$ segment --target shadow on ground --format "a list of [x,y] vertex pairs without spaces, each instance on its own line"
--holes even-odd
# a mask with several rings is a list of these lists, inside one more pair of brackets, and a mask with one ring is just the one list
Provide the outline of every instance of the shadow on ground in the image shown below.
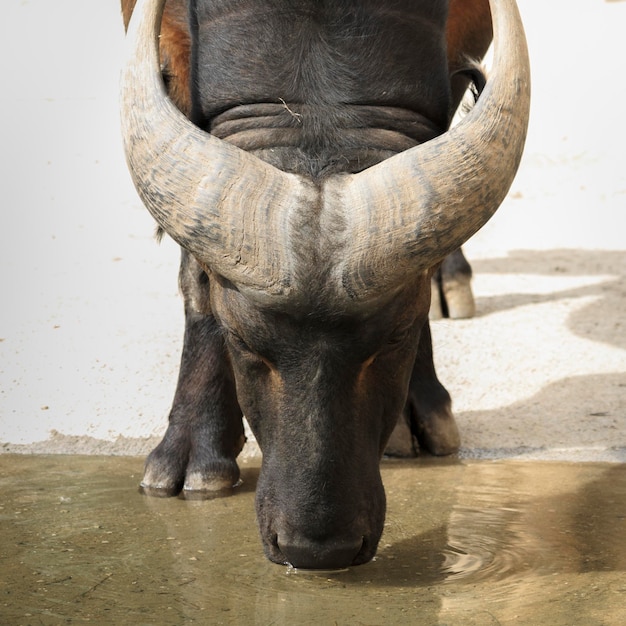
[[518,274],[561,277],[574,276],[609,276],[606,281],[578,288],[560,290],[553,293],[526,293],[522,294],[506,293],[477,299],[478,315],[483,316],[532,304],[550,302],[572,298],[597,297],[592,303],[576,311],[568,321],[568,328],[575,334],[590,340],[603,342],[626,350],[626,321],[624,315],[626,308],[626,251],[576,250],[562,249],[545,251],[529,250],[515,250],[505,258],[475,260],[471,262],[475,274]]

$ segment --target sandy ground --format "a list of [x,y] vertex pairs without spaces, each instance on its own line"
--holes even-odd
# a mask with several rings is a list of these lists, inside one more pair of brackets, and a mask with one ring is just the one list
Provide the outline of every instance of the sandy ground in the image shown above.
[[[176,380],[183,325],[182,306],[177,290],[178,249],[168,240],[158,247],[153,238],[154,225],[135,194],[126,171],[119,135],[117,105],[118,77],[123,49],[123,33],[116,0],[6,0],[0,35],[5,59],[0,150],[4,204],[0,219],[0,276],[3,298],[0,313],[0,446],[5,452],[36,452],[144,454],[163,432]],[[527,148],[521,169],[507,199],[495,217],[465,248],[474,265],[478,313],[476,319],[433,324],[438,374],[452,394],[463,439],[463,456],[626,461],[626,254],[623,102],[626,67],[626,2],[591,0],[520,0],[533,65],[533,108]]]

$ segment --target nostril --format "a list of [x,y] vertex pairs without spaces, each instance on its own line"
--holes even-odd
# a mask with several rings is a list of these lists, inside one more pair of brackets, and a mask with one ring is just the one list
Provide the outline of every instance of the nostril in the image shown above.
[[352,565],[356,558],[360,554],[363,544],[363,539],[345,540],[315,541],[300,538],[282,540],[277,536],[277,545],[280,551],[290,565],[296,568],[307,569],[341,569]]

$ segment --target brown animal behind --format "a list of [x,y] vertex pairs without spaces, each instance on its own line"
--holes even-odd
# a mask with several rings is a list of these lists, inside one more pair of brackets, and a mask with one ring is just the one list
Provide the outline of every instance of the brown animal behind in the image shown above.
[[447,27],[447,49],[448,63],[451,79],[453,112],[457,108],[470,82],[468,76],[453,73],[468,67],[468,62],[478,62],[484,57],[491,43],[493,35],[490,10],[488,0],[450,0]]
[[[191,109],[190,78],[190,59],[191,43],[187,13],[187,0],[168,0],[165,9],[161,28],[160,47],[163,71],[170,98],[185,115],[189,116]],[[125,27],[127,29],[135,5],[137,0],[121,0],[122,13]]]
[[488,0],[450,0],[447,28],[448,61],[451,70],[457,69],[468,57],[472,59],[481,59],[485,54],[492,40],[492,32],[491,15]]

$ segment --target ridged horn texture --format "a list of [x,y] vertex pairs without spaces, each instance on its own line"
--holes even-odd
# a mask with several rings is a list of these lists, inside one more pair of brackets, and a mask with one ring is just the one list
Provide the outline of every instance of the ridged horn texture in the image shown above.
[[312,184],[296,176],[282,172],[255,157],[204,132],[191,123],[171,102],[166,94],[160,72],[158,38],[165,0],[140,0],[135,7],[127,35],[128,58],[121,77],[121,126],[128,166],[141,199],[158,223],[174,240],[194,254],[201,263],[240,286],[272,296],[288,296],[293,284],[288,241],[294,237],[290,225],[290,214],[319,201],[319,195]]
[[284,172],[198,129],[167,99],[159,68],[158,35],[165,0],[138,0],[128,31],[129,59],[122,76],[122,129],[129,168],[144,204],[167,233],[206,266],[242,288],[273,299],[288,298],[306,287],[306,272],[294,266],[303,240],[298,226],[307,222],[307,215],[319,215],[318,242],[307,242],[333,252],[334,258],[325,260],[332,268],[329,289],[351,303],[365,303],[399,287],[408,277],[431,267],[462,244],[487,222],[507,194],[521,159],[528,123],[530,99],[530,72],[524,32],[515,0],[490,0],[494,31],[494,60],[491,75],[477,105],[456,127],[439,137],[394,156],[358,174],[334,175],[317,185],[301,177]]
[[494,31],[494,62],[487,85],[475,107],[457,126],[437,138],[399,154],[361,173],[329,181],[326,190],[328,200],[346,212],[347,238],[344,265],[336,270],[345,289],[352,297],[365,300],[376,296],[383,288],[402,283],[411,273],[429,268],[460,246],[486,223],[503,201],[515,176],[522,154],[528,125],[530,101],[530,68],[524,30],[515,0],[490,0]]

